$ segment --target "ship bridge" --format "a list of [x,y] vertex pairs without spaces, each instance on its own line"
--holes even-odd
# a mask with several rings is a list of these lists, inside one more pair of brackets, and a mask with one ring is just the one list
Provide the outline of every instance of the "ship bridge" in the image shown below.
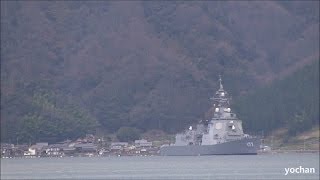
[[228,119],[236,119],[236,114],[231,112],[230,103],[231,98],[228,93],[228,92],[224,90],[222,82],[221,75],[219,77],[219,81],[220,87],[216,92],[214,96],[211,98],[210,99],[214,101],[214,114],[213,119],[217,119],[215,120],[221,119],[219,120]]

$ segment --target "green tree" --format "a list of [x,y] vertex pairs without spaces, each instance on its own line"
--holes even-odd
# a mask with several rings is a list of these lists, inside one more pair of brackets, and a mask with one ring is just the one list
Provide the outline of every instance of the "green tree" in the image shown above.
[[291,135],[295,135],[300,132],[303,132],[308,124],[306,121],[307,117],[305,111],[300,112],[302,113],[296,113],[289,125],[289,134]]
[[117,131],[116,135],[119,140],[120,141],[127,142],[136,140],[140,138],[140,131],[138,129],[131,127],[122,127]]

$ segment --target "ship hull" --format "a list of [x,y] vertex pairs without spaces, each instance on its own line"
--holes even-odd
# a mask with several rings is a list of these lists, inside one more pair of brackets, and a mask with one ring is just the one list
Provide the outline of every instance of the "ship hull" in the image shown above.
[[215,155],[256,155],[260,147],[261,141],[259,138],[244,138],[244,139],[227,142],[219,144],[211,145],[195,145],[177,146],[173,145],[169,146],[165,146],[161,147],[160,151],[160,155],[165,156],[194,156]]

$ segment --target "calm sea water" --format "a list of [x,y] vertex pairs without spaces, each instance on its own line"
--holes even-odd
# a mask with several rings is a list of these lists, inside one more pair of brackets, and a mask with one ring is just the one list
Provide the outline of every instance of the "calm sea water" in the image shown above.
[[[205,156],[183,157],[163,157],[159,156],[143,157],[81,157],[49,158],[23,158],[1,159],[1,179],[195,179],[199,180],[204,179],[319,179],[319,154],[267,154],[263,155],[245,155],[239,156],[235,155],[223,156]],[[296,168],[301,166],[304,168],[315,168],[315,173],[311,174],[291,174],[285,175],[285,168]]]

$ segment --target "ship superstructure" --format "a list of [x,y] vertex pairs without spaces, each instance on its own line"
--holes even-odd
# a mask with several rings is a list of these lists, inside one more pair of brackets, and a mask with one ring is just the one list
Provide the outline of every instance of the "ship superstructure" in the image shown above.
[[161,155],[207,155],[230,154],[256,154],[260,146],[260,139],[244,134],[242,127],[242,122],[231,109],[230,104],[231,97],[229,96],[228,92],[224,90],[221,77],[220,75],[219,80],[219,88],[211,99],[213,100],[214,112],[211,120],[207,120],[198,124],[194,127],[191,126],[183,132],[176,135],[175,142],[174,144],[161,147],[160,152]]

